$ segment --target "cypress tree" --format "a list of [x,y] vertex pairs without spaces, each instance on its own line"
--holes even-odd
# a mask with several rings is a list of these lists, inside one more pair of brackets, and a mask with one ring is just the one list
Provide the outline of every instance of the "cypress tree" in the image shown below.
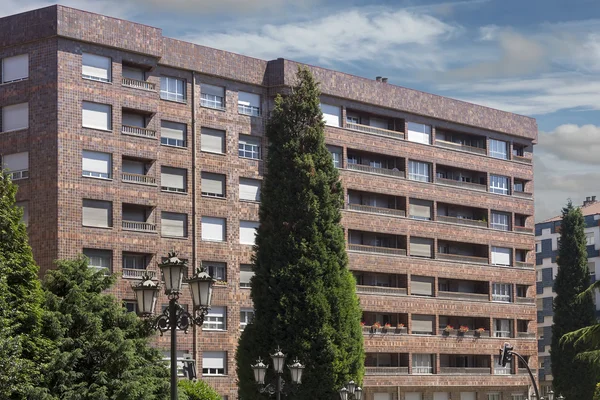
[[587,263],[587,255],[584,218],[580,209],[575,207],[570,200],[562,212],[562,220],[560,230],[560,243],[557,260],[558,271],[554,284],[554,290],[557,295],[553,301],[554,319],[552,328],[551,359],[554,391],[562,394],[568,399],[589,399],[593,397],[597,376],[588,364],[576,358],[578,351],[573,343],[560,342],[564,334],[595,324],[595,307],[590,293],[583,297],[578,295],[586,290],[590,284],[590,274]]
[[[287,97],[277,96],[272,115],[267,125],[266,134],[269,141],[267,160],[267,172],[263,184],[259,214],[260,224],[257,233],[253,262],[254,274],[251,292],[255,310],[254,322],[246,327],[241,337],[237,354],[237,367],[240,397],[246,400],[269,398],[258,393],[250,367],[260,355],[269,364],[269,356],[278,345],[288,357],[287,364],[291,364],[291,357],[298,357],[306,366],[300,387],[293,398],[300,400],[331,399],[337,398],[337,392],[350,378],[361,383],[364,369],[363,339],[360,324],[361,312],[355,290],[355,281],[348,269],[343,228],[340,224],[343,192],[338,175],[324,141],[324,125],[320,105],[318,85],[308,69],[299,68],[295,86]],[[290,385],[291,379],[286,367],[286,382]],[[267,378],[274,376],[270,367]]]

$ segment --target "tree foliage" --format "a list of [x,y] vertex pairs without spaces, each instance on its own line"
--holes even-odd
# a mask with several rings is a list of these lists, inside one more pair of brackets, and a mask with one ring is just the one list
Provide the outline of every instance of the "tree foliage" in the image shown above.
[[590,284],[585,233],[585,221],[580,209],[573,206],[571,200],[562,211],[562,219],[560,231],[560,243],[557,260],[558,270],[554,285],[554,290],[557,295],[553,302],[554,318],[552,329],[551,358],[552,365],[553,385],[556,392],[561,393],[567,398],[588,399],[592,398],[597,380],[595,371],[576,354],[582,350],[580,346],[576,346],[573,342],[561,341],[562,335],[593,325],[595,321],[595,310],[591,293],[587,292],[582,296],[578,296],[587,289]]
[[203,381],[199,380],[195,381],[185,380],[179,380],[179,392],[183,395],[180,397],[184,397],[188,400],[222,400],[222,397],[207,383]]
[[51,344],[41,336],[41,324],[43,295],[38,275],[39,269],[34,260],[31,248],[29,244],[25,225],[21,221],[23,213],[21,208],[15,207],[16,185],[11,182],[8,174],[0,170],[0,386],[3,390],[3,395],[10,399],[23,399],[31,397],[38,392],[37,383],[40,377],[40,369],[46,361],[45,357]]
[[133,313],[128,313],[114,297],[103,292],[114,284],[114,278],[89,268],[85,256],[74,260],[57,261],[57,270],[48,271],[44,281],[45,305],[44,326],[46,335],[55,342],[56,348],[44,373],[43,385],[52,399],[71,400],[162,400],[167,397],[169,385],[167,368],[161,361],[160,353],[148,345],[148,338],[151,333],[148,326]]
[[[269,143],[266,175],[263,184],[259,214],[260,222],[256,238],[251,295],[255,306],[254,322],[247,326],[241,337],[237,354],[237,366],[240,396],[246,400],[268,398],[258,394],[250,366],[260,356],[266,358],[279,345],[288,356],[288,365],[295,355],[306,365],[303,381],[294,397],[299,400],[330,399],[338,398],[337,392],[350,378],[361,383],[364,367],[363,339],[360,324],[361,315],[353,277],[347,268],[344,233],[340,223],[343,192],[338,175],[324,141],[324,127],[320,105],[318,85],[308,69],[299,69],[297,82],[287,97],[278,96],[266,132]],[[286,381],[291,382],[288,371]]]

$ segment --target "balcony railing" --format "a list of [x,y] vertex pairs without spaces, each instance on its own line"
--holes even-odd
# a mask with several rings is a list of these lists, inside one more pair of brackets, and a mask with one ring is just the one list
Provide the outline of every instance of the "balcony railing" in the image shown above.
[[357,285],[356,288],[357,293],[370,294],[374,294],[395,295],[399,296],[403,295],[407,295],[407,289],[405,288],[387,287],[379,286]]
[[495,366],[494,369],[494,375],[511,375],[512,373],[510,367],[507,368]]
[[471,256],[454,254],[444,253],[437,253],[437,259],[449,261],[468,262],[487,264],[489,263],[487,257]]
[[456,292],[442,291],[438,291],[438,297],[441,298],[460,299],[480,301],[489,301],[489,295],[487,294],[474,293]]
[[442,147],[455,150],[459,150],[468,152],[476,154],[486,155],[487,153],[486,149],[484,148],[475,147],[464,145],[457,143],[436,139],[434,144],[439,147]]
[[417,367],[413,366],[412,370],[412,374],[433,374],[433,367],[421,366]]
[[526,163],[531,164],[532,164],[532,159],[526,157],[515,155],[512,156],[513,161],[517,161]]
[[437,221],[457,224],[471,226],[482,227],[486,228],[487,226],[487,222],[485,221],[475,220],[448,216],[444,216],[438,215],[437,217]]
[[365,367],[365,374],[368,375],[408,375],[408,367]]
[[122,80],[122,85],[125,86],[133,88],[151,91],[155,91],[156,87],[154,83],[123,77]]
[[370,326],[363,326],[362,328],[363,334],[369,334],[367,335],[376,334],[380,334],[397,335],[406,334],[407,332],[407,328],[405,327],[400,328],[394,327],[382,327],[375,329]]
[[514,226],[514,230],[515,232],[526,233],[533,233],[534,231],[534,229],[529,227],[518,226]]
[[145,232],[156,232],[156,224],[144,222],[132,221],[122,221],[122,228],[123,230],[127,230]]
[[241,114],[257,117],[261,115],[261,109],[257,107],[240,104],[238,104],[238,113]]
[[396,168],[392,169],[384,168],[372,167],[367,165],[348,163],[347,165],[347,169],[378,174],[385,175],[393,176],[403,178],[405,178],[405,172],[400,170]]
[[470,182],[459,181],[451,179],[436,177],[435,180],[436,183],[441,184],[458,187],[468,189],[480,191],[487,191],[487,187],[486,185]]
[[490,375],[491,371],[489,367],[440,367],[440,374],[456,374],[460,375],[467,374],[486,374]]
[[517,332],[517,337],[519,338],[532,339],[536,339],[536,334],[532,332]]
[[523,304],[535,304],[535,300],[534,298],[526,297],[516,297],[516,303]]
[[144,269],[135,269],[123,268],[122,272],[122,276],[123,278],[134,279],[142,279],[143,276],[147,275],[151,277],[155,277],[156,273],[155,271],[151,271]]
[[517,190],[513,191],[513,196],[521,198],[530,199],[534,198],[533,197],[533,194],[531,193],[520,191],[515,191]]
[[346,128],[349,129],[359,131],[365,133],[385,136],[397,139],[404,139],[405,137],[403,132],[392,131],[387,129],[379,128],[371,126],[361,124],[346,122]]
[[149,129],[145,128],[126,125],[122,125],[122,134],[129,135],[146,138],[155,139],[156,139],[156,131],[154,130]]
[[378,214],[389,215],[404,217],[407,215],[404,210],[380,207],[376,207],[365,205],[349,203],[347,205],[347,209],[350,210],[366,212]]
[[534,268],[534,264],[532,263],[524,262],[520,261],[516,261],[515,260],[514,265],[516,268],[528,269],[532,269]]
[[151,176],[139,174],[129,173],[122,173],[122,181],[124,182],[155,186],[156,184],[156,178]]
[[406,249],[392,248],[385,247],[379,246],[373,246],[354,244],[349,244],[349,250],[356,251],[374,253],[390,255],[399,255],[406,256]]

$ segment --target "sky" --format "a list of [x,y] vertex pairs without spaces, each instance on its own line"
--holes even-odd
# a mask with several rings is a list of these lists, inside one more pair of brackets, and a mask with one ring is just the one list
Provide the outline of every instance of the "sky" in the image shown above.
[[[558,214],[569,198],[577,205],[587,196],[600,195],[600,90],[600,0],[423,0],[125,0],[64,0],[60,4],[163,28],[163,35],[268,60],[281,57],[337,70],[369,78],[384,76],[389,78],[389,83],[463,100],[537,118],[539,130],[538,144],[534,148],[536,223]],[[0,0],[0,17],[57,3],[45,0]]]

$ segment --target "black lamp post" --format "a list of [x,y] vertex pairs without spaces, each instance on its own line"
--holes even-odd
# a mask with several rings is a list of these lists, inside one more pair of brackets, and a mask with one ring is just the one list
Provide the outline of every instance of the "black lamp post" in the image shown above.
[[159,264],[164,282],[165,293],[169,299],[169,307],[159,316],[153,317],[160,286],[152,281],[149,276],[145,276],[140,284],[132,287],[137,301],[138,315],[146,318],[151,322],[153,329],[161,331],[161,335],[171,329],[171,348],[170,352],[171,360],[171,400],[177,400],[177,329],[183,330],[186,334],[191,325],[201,326],[210,307],[212,295],[212,286],[215,281],[204,269],[197,269],[193,277],[184,282],[189,285],[193,304],[192,313],[188,313],[178,302],[179,297],[182,292],[183,277],[187,267],[186,262],[178,258],[176,253],[169,253],[167,260]]
[[[271,383],[265,385],[265,380],[266,372],[269,366],[264,364],[261,358],[259,357],[256,364],[250,366],[253,370],[256,383],[261,386],[259,390],[262,393],[267,393],[270,395],[276,394],[276,399],[281,400],[281,394],[286,392],[285,383],[282,377],[286,355],[285,355],[278,346],[275,353],[271,355],[273,363],[273,368],[276,374],[275,381],[275,386]],[[301,384],[301,378],[305,366],[300,363],[298,359],[295,359],[292,365],[288,365],[291,375],[293,384],[296,385]]]
[[352,380],[347,383],[345,387],[343,387],[339,390],[340,398],[342,400],[362,400],[363,391],[358,385],[357,387],[356,383]]

